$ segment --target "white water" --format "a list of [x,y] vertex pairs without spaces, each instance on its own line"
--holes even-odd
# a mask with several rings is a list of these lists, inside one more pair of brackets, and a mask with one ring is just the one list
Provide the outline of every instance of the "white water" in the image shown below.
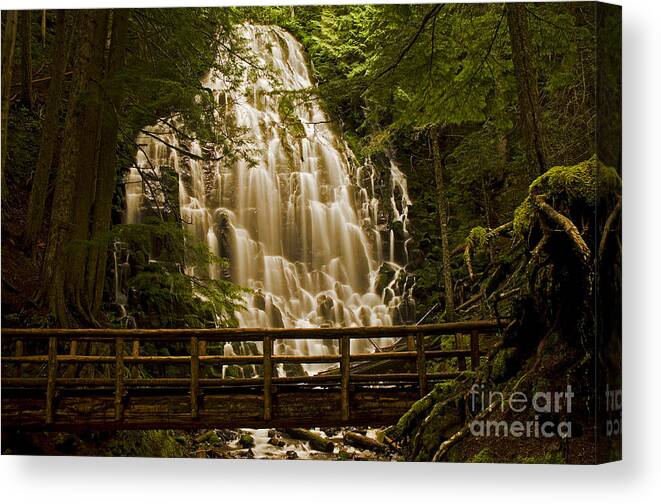
[[[217,255],[229,258],[230,271],[222,271],[218,265],[211,265],[208,272],[192,271],[188,273],[218,278],[229,276],[235,283],[253,289],[256,294],[246,296],[247,310],[236,314],[242,327],[292,327],[392,325],[404,297],[410,297],[411,284],[404,287],[403,266],[407,259],[405,241],[409,201],[405,177],[394,163],[390,163],[390,195],[379,200],[375,168],[370,162],[358,167],[354,156],[316,99],[301,103],[295,101],[291,117],[281,117],[282,91],[297,91],[314,87],[302,46],[289,33],[277,27],[245,26],[242,31],[258,65],[271,69],[273,77],[248,78],[248,64],[242,86],[230,89],[220,76],[208,75],[203,82],[226,109],[219,121],[245,129],[244,139],[255,154],[249,160],[204,162],[183,155],[146,135],[137,139],[142,148],[135,161],[141,172],[159,174],[162,165],[172,167],[179,177],[179,201],[181,216],[190,233]],[[138,168],[133,167],[127,178],[127,223],[139,222],[147,208],[163,204],[163,197],[142,181]],[[277,341],[276,353],[303,354],[336,353],[336,341]],[[180,146],[176,136],[165,128],[150,128],[170,144]],[[401,223],[400,243],[396,243],[396,233],[388,228],[384,214]],[[371,351],[375,349],[368,340],[352,342],[352,351]],[[389,284],[379,286],[379,270],[383,267],[391,272]],[[195,154],[202,155],[200,145],[193,141],[181,146]],[[307,366],[308,373],[323,368]],[[384,346],[391,341],[383,339],[376,342]]]

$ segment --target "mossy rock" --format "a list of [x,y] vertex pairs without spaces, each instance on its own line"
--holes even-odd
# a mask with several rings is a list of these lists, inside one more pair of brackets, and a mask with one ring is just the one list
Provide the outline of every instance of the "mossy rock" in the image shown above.
[[118,431],[114,436],[112,440],[108,442],[106,446],[108,455],[115,456],[142,457],[162,457],[166,458],[181,457],[185,456],[184,447],[181,443],[177,441],[177,437],[172,430],[146,430],[144,431]]
[[253,436],[247,433],[243,433],[239,439],[239,445],[244,448],[251,448],[255,446],[255,442]]

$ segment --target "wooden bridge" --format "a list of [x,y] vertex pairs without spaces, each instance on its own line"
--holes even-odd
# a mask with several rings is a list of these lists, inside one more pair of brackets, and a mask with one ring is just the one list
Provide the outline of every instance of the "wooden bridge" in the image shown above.
[[[2,429],[46,430],[188,428],[214,427],[219,428],[306,427],[384,425],[395,422],[435,382],[456,378],[466,369],[466,360],[474,370],[485,352],[479,340],[499,332],[501,325],[494,319],[421,326],[291,329],[175,329],[150,330],[130,329],[2,329]],[[274,342],[287,339],[338,340],[339,353],[309,356],[274,354]],[[339,368],[310,376],[278,376],[273,370],[277,364],[339,364]],[[351,353],[352,339],[399,338],[406,344],[371,353]],[[225,355],[212,353],[215,345],[235,342],[261,342],[264,350],[260,355]],[[471,343],[451,350],[426,348],[433,335],[458,335]],[[251,378],[230,378],[221,373],[224,365],[254,365],[259,373]],[[433,359],[457,359],[457,371],[438,373],[427,372],[427,363]],[[158,355],[158,345],[175,349],[176,355]],[[359,362],[378,364],[362,371]],[[176,368],[178,377],[169,377]]]

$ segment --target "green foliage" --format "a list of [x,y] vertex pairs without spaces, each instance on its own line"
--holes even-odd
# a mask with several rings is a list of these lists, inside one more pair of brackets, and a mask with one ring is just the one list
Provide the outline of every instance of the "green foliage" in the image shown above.
[[221,75],[230,85],[239,81],[244,70],[242,60],[251,61],[253,56],[247,54],[244,44],[235,28],[243,19],[241,10],[233,8],[175,8],[171,9],[131,9],[129,32],[132,42],[122,71],[103,82],[106,87],[123,86],[128,89],[120,113],[122,162],[126,167],[132,164],[136,148],[134,139],[142,128],[158,123],[176,134],[182,142],[198,141],[205,152],[214,152],[228,158],[235,156],[242,145],[240,138],[241,131],[230,124],[218,124],[217,117],[224,114],[224,107],[203,84],[206,75]]
[[[211,264],[224,268],[228,267],[227,261],[214,255],[204,243],[196,242],[178,222],[164,222],[153,219],[140,224],[118,225],[113,230],[114,241],[125,242],[133,258],[134,275],[129,279],[129,287],[137,291],[140,307],[143,312],[156,315],[160,326],[175,327],[237,326],[235,312],[244,308],[243,293],[248,291],[222,279],[212,279],[206,274],[197,274],[193,272],[207,272]],[[161,251],[157,258],[148,260],[154,250]]]

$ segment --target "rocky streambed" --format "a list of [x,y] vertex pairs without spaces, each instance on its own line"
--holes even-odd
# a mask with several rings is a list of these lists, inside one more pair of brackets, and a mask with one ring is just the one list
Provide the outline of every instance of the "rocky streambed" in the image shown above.
[[401,460],[395,448],[387,443],[382,430],[370,429],[325,428],[321,429],[240,429],[236,430],[218,429],[201,430],[195,435],[178,435],[175,440],[185,445],[188,456],[204,458],[319,460],[363,460],[392,461]]

